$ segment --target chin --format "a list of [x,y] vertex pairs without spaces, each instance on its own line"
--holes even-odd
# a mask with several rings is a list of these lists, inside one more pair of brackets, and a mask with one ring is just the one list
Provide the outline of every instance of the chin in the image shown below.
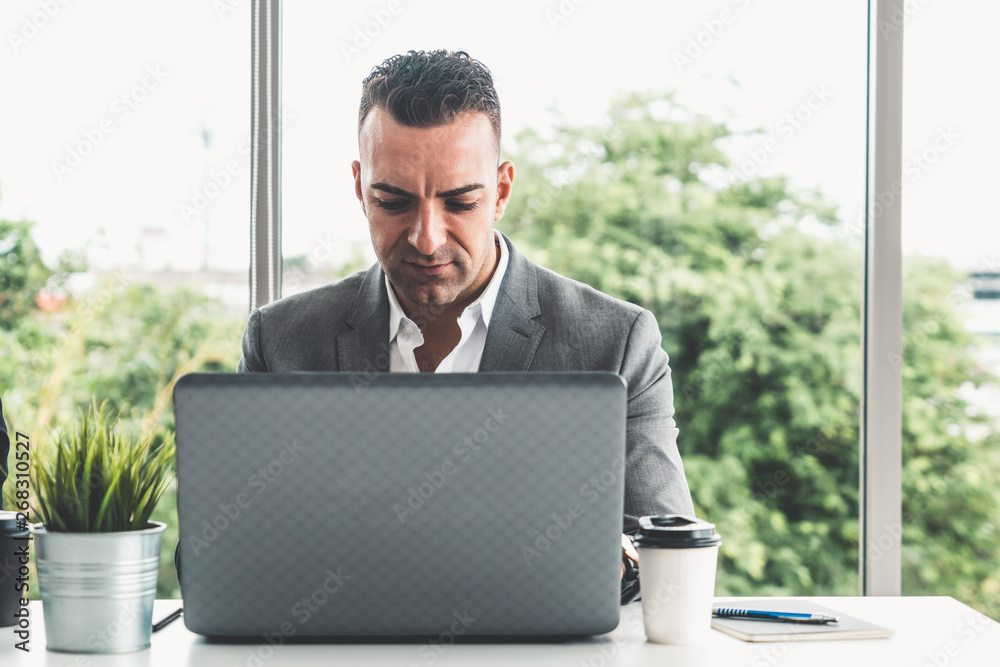
[[429,308],[436,308],[448,306],[455,301],[454,296],[447,296],[436,293],[424,294],[422,299],[413,302],[421,306]]
[[422,307],[432,308],[435,307],[446,306],[454,300],[454,296],[443,292],[438,289],[429,289],[417,287],[404,291],[403,296],[412,303]]

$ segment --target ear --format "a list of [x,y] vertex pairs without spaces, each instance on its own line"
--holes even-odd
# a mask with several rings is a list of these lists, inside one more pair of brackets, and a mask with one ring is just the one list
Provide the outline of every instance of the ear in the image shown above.
[[499,221],[503,216],[507,204],[511,195],[514,178],[514,164],[509,160],[504,162],[498,167],[497,178],[497,198],[494,222]]
[[361,163],[355,159],[351,165],[355,186],[355,193],[361,205],[363,212],[367,215],[362,189],[361,180]]

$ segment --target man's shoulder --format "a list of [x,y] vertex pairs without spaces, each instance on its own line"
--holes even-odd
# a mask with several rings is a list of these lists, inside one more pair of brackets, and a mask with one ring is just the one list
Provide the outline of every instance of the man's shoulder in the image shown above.
[[260,307],[261,319],[274,320],[285,322],[309,320],[319,317],[328,317],[345,318],[354,306],[366,274],[367,270],[352,274],[336,282],[284,297]]
[[555,309],[561,312],[575,313],[588,319],[598,316],[609,315],[634,320],[645,310],[639,306],[604,293],[585,283],[567,277],[534,263],[540,306],[544,315],[547,310]]
[[535,264],[534,270],[539,312],[535,320],[546,329],[534,358],[533,367],[538,370],[603,370],[621,373],[630,384],[642,385],[635,378],[637,363],[647,369],[665,359],[656,319],[644,308],[611,296],[581,282],[569,278]]

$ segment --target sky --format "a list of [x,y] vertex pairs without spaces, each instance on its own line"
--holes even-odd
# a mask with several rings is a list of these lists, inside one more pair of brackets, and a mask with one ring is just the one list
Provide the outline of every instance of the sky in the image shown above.
[[[867,1],[739,0],[612,2],[605,0],[517,0],[500,5],[444,0],[381,0],[348,4],[285,0],[284,5],[283,249],[286,256],[307,255],[323,261],[367,242],[367,225],[353,192],[349,163],[357,157],[356,118],[361,79],[382,59],[407,49],[462,48],[491,68],[502,101],[506,138],[527,126],[545,128],[555,106],[574,123],[599,123],[611,97],[628,91],[674,91],[683,103],[739,129],[763,132],[728,146],[734,161],[756,175],[786,174],[801,188],[818,188],[837,204],[845,221],[857,220],[864,203]],[[140,3],[123,0],[6,0],[0,10],[0,83],[6,94],[0,125],[0,218],[33,220],[45,258],[51,262],[62,250],[83,248],[104,265],[133,261],[139,251],[146,266],[202,267],[207,244],[209,267],[245,269],[249,257],[250,0],[211,0]],[[948,259],[965,268],[1000,269],[1000,225],[992,197],[997,176],[1000,49],[992,33],[1000,21],[1000,3],[983,0],[913,0],[906,18],[903,232],[904,250]]]

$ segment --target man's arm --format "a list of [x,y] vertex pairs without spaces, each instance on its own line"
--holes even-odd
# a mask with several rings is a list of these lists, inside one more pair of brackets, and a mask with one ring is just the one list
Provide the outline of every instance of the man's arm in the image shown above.
[[638,518],[645,515],[660,514],[694,514],[693,506],[677,445],[678,430],[674,419],[672,382],[667,353],[661,347],[661,337],[655,318],[644,309],[636,319],[630,331],[620,373],[628,383],[626,438],[624,531],[623,536],[623,572],[621,603],[625,604],[637,598],[640,592],[637,566],[638,556],[629,539],[638,529]]
[[242,340],[242,355],[238,365],[238,372],[242,373],[253,372],[269,372],[260,349],[260,309],[255,309],[251,312]]
[[677,445],[678,429],[674,420],[673,393],[668,357],[661,345],[661,336],[654,316],[644,309],[635,320],[630,332],[620,371],[628,384],[626,447],[624,534],[634,534],[638,527],[638,517],[645,515],[670,513],[693,515],[694,509]]

